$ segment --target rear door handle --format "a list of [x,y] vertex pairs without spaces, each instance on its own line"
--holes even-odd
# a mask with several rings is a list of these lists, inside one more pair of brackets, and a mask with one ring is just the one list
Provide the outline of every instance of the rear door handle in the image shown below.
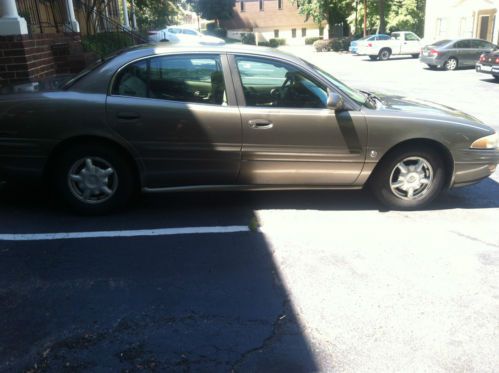
[[249,122],[248,123],[250,128],[257,129],[270,129],[273,127],[273,123],[270,121],[262,119],[255,119],[253,120],[249,120]]
[[140,118],[140,114],[136,112],[118,112],[116,115],[118,119],[131,120],[138,119]]

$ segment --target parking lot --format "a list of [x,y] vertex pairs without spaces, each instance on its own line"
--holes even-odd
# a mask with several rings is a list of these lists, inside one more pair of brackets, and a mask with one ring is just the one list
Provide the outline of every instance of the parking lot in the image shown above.
[[[60,371],[103,372],[114,371],[273,371],[278,372],[323,371],[497,371],[499,364],[499,177],[499,172],[477,185],[450,191],[426,210],[414,212],[384,211],[367,191],[345,191],[190,193],[143,196],[124,211],[101,217],[76,217],[39,188],[10,189],[3,184],[0,194],[0,372],[21,371],[37,372]],[[429,70],[417,60],[403,57],[380,62],[345,54],[315,52],[309,47],[283,48],[312,62],[354,87],[423,98],[452,106],[471,114],[499,130],[499,84],[491,77],[468,70],[449,72]]]

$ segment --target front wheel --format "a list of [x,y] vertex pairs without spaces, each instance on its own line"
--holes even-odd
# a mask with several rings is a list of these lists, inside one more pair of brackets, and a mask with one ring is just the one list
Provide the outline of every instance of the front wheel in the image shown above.
[[413,147],[408,149],[402,149],[395,152],[390,155],[379,164],[375,174],[371,183],[371,187],[374,194],[383,204],[390,208],[397,210],[409,210],[420,209],[429,203],[439,195],[443,189],[445,182],[445,176],[444,163],[441,157],[437,152],[430,148]]
[[68,205],[78,212],[85,214],[103,214],[126,204],[133,194],[135,182],[132,169],[121,153],[108,146],[84,144],[74,146],[63,153],[60,157],[53,171],[53,181],[56,189]]

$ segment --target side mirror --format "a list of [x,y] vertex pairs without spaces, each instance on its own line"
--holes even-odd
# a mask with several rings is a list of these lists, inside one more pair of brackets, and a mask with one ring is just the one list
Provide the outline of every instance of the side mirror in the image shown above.
[[341,111],[344,107],[344,101],[342,96],[328,89],[328,94],[327,107],[332,110],[337,111]]

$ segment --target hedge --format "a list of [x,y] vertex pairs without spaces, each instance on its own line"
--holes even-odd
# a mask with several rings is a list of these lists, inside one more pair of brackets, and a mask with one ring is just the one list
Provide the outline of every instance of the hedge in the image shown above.
[[348,51],[349,46],[352,39],[351,37],[340,37],[326,40],[318,40],[313,43],[315,50],[319,52],[330,51],[336,51],[334,52],[342,51]]
[[305,39],[305,43],[306,45],[310,45],[314,44],[317,40],[323,40],[323,37],[310,37]]

